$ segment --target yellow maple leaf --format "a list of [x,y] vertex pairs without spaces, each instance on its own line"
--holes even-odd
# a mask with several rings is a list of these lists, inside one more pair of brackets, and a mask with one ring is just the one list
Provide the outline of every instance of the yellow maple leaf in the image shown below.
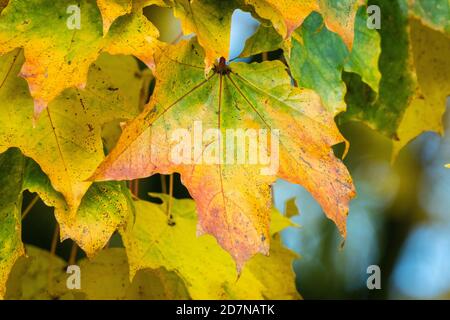
[[[158,60],[156,71],[157,84],[151,100],[141,115],[126,125],[116,146],[93,175],[93,180],[128,180],[149,176],[155,173],[179,172],[185,185],[196,202],[199,213],[199,231],[213,234],[221,245],[233,256],[239,267],[257,252],[267,253],[269,248],[269,227],[271,202],[270,185],[279,177],[304,186],[322,206],[327,216],[335,222],[342,235],[346,236],[346,220],[349,202],[355,193],[350,175],[341,161],[334,156],[331,146],[344,141],[333,120],[333,115],[325,110],[318,95],[312,91],[293,87],[283,64],[277,60],[258,64],[233,63],[228,66],[219,63],[205,78],[204,74],[202,49],[194,39],[188,42],[183,42],[162,53]],[[255,156],[269,153],[271,159],[251,162],[249,158],[227,162],[223,159],[225,152],[220,150],[229,129],[233,131],[260,130],[270,136],[258,151],[249,149],[241,154]],[[187,139],[193,137],[194,141],[180,145],[173,136],[179,128]],[[207,129],[214,129],[212,136],[199,138],[196,133],[201,125]],[[181,161],[173,160],[173,154],[183,153]],[[251,144],[247,139],[243,146],[248,148]]]
[[28,82],[29,89],[34,100],[35,116],[39,115],[48,105],[55,98],[65,89],[72,87],[85,88],[87,75],[90,64],[95,61],[101,52],[116,54],[134,55],[153,69],[153,53],[160,44],[156,39],[158,35],[158,31],[140,11],[121,17],[114,23],[104,38],[102,32],[102,19],[96,4],[91,1],[82,0],[77,7],[69,0],[54,1],[48,0],[33,0],[27,1],[11,0],[8,6],[1,12],[0,21],[0,54],[4,54],[20,47],[24,49],[25,60],[20,73]]

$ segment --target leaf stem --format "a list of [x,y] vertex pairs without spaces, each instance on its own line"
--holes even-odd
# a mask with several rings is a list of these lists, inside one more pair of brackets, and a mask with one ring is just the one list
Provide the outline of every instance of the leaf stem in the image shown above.
[[25,210],[24,210],[22,214],[22,218],[20,219],[24,220],[25,218],[37,202],[39,200],[39,196],[37,194],[28,205]]
[[78,246],[74,240],[73,243],[70,254],[68,263],[69,265],[73,265],[75,264],[78,250]]
[[173,39],[175,40],[172,40],[170,44],[176,44],[183,36],[183,31],[179,31],[181,32]]
[[135,195],[132,193],[131,192],[131,197],[135,200],[140,200],[140,198]]
[[56,224],[52,239],[51,247],[50,252],[52,256],[55,255],[57,246],[57,242],[59,234],[59,225],[57,221]]
[[128,183],[128,187],[131,192],[132,197],[138,199],[139,199],[139,194],[138,196],[139,190],[139,179],[134,179],[136,180],[129,180]]
[[167,185],[165,175],[161,174],[160,173],[161,185],[161,191],[163,194],[167,194]]
[[168,206],[167,210],[168,224],[171,226],[175,225],[175,223],[173,219],[172,211],[173,193],[173,172],[169,177],[169,195]]
[[133,192],[136,197],[139,197],[139,179],[136,179],[132,182],[134,182]]
[[270,187],[271,196],[272,202],[272,206],[275,206],[275,199],[274,192],[274,188],[273,183]]

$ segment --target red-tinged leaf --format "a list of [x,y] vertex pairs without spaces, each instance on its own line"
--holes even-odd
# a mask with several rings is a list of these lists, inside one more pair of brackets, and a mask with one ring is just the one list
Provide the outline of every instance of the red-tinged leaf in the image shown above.
[[[184,42],[161,53],[156,70],[157,83],[152,99],[140,116],[126,125],[116,147],[91,177],[96,180],[126,180],[149,176],[155,173],[179,172],[183,182],[196,202],[199,215],[199,231],[213,234],[221,245],[235,258],[239,269],[256,252],[268,253],[269,227],[271,202],[270,185],[279,177],[304,186],[320,203],[328,217],[336,223],[342,235],[346,234],[345,224],[349,202],[355,193],[350,175],[341,161],[334,156],[331,146],[344,140],[334,123],[332,114],[328,113],[320,103],[320,99],[313,91],[294,88],[283,64],[277,61],[250,64],[236,63],[226,66],[222,61],[205,78],[203,68],[203,52],[195,40]],[[267,129],[268,143],[260,145],[259,151],[270,156],[274,171],[263,171],[269,166],[261,161],[252,164],[248,157],[241,163],[225,162],[226,152],[219,150],[228,129],[245,131]],[[198,137],[199,124],[205,129],[219,130],[217,136]],[[185,153],[184,162],[175,161],[174,152],[181,147]],[[256,156],[249,140],[245,140],[246,156]],[[174,134],[185,133],[186,140],[193,137],[191,146],[184,139],[182,145]],[[218,162],[205,161],[208,155]]]

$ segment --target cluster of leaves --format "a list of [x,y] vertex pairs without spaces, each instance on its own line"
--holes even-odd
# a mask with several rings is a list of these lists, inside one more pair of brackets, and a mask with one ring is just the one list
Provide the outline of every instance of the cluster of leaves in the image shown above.
[[[345,141],[334,121],[360,120],[394,140],[394,153],[424,130],[442,131],[441,120],[450,86],[445,76],[450,73],[450,5],[447,0],[373,0],[381,9],[382,25],[380,31],[367,28],[366,2],[358,0],[79,0],[83,28],[72,30],[66,26],[68,1],[32,0],[1,0],[0,8],[0,153],[0,297],[31,298],[298,298],[291,264],[295,256],[281,245],[278,233],[291,223],[273,210],[270,186],[278,177],[302,185],[311,193],[344,237],[349,203],[356,193],[350,175],[340,158],[335,157],[332,146]],[[169,160],[172,144],[166,132],[182,127],[192,131],[195,120],[224,132],[230,128],[276,129],[280,131],[280,167],[277,174],[260,175],[261,166],[245,164],[175,164]],[[82,291],[66,292],[60,266],[64,263],[33,247],[26,249],[30,259],[21,258],[25,252],[21,239],[22,194],[25,189],[35,193],[49,206],[54,207],[62,239],[72,238],[92,260],[83,260]],[[219,58],[229,58],[231,18],[236,8],[248,11],[262,23],[247,43],[240,57],[283,49],[283,61],[217,63]],[[122,181],[178,172],[194,200],[177,200],[161,194],[162,205],[134,199]],[[173,44],[162,43],[158,38],[158,31],[143,14],[143,8],[150,5],[170,7],[180,21],[185,34],[195,33],[196,37]],[[116,230],[121,234],[125,249],[103,249]],[[220,138],[202,142],[202,149],[213,154],[219,150]],[[150,78],[155,77],[155,89],[146,105]],[[44,279],[36,272],[42,268],[53,276]],[[136,59],[140,59],[149,69],[140,69]],[[7,279],[14,265],[6,292]],[[236,265],[240,276],[236,283]]]

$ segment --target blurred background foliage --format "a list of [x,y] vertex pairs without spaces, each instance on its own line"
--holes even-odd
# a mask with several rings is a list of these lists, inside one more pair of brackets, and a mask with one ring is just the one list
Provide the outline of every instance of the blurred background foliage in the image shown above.
[[[364,299],[419,298],[430,299],[450,297],[450,170],[443,167],[450,160],[450,136],[439,137],[435,134],[423,134],[406,147],[394,162],[391,158],[392,144],[390,140],[359,123],[348,123],[339,127],[350,143],[350,151],[345,160],[354,180],[358,193],[357,198],[351,203],[348,221],[348,237],[344,244],[334,224],[323,215],[320,207],[303,188],[280,180],[274,186],[274,201],[277,208],[283,212],[287,200],[294,197],[301,214],[292,218],[301,228],[290,228],[283,233],[283,240],[288,247],[302,256],[293,264],[297,275],[297,288],[305,299],[320,298],[347,298]],[[50,250],[55,236],[55,220],[51,209],[38,200],[23,222],[23,242]],[[235,60],[243,48],[246,39],[256,30],[258,23],[250,14],[237,10],[233,16],[231,43],[231,60]],[[180,24],[173,16],[170,10],[158,7],[145,8],[145,15],[159,28],[162,41],[173,42],[181,38]],[[170,178],[155,176],[139,181],[139,197],[148,199],[147,192],[166,192]],[[366,285],[368,265],[381,266],[382,290],[368,290]],[[68,261],[73,246],[71,239],[56,246],[56,253]],[[178,198],[190,197],[187,191],[175,174],[174,196]],[[280,51],[266,55],[253,57],[253,61],[281,58]],[[120,236],[114,235],[110,243],[112,247],[121,245]],[[32,201],[34,195],[27,193],[24,198],[24,209]],[[450,129],[450,111],[444,118],[446,129]],[[78,249],[78,259],[85,255]]]

